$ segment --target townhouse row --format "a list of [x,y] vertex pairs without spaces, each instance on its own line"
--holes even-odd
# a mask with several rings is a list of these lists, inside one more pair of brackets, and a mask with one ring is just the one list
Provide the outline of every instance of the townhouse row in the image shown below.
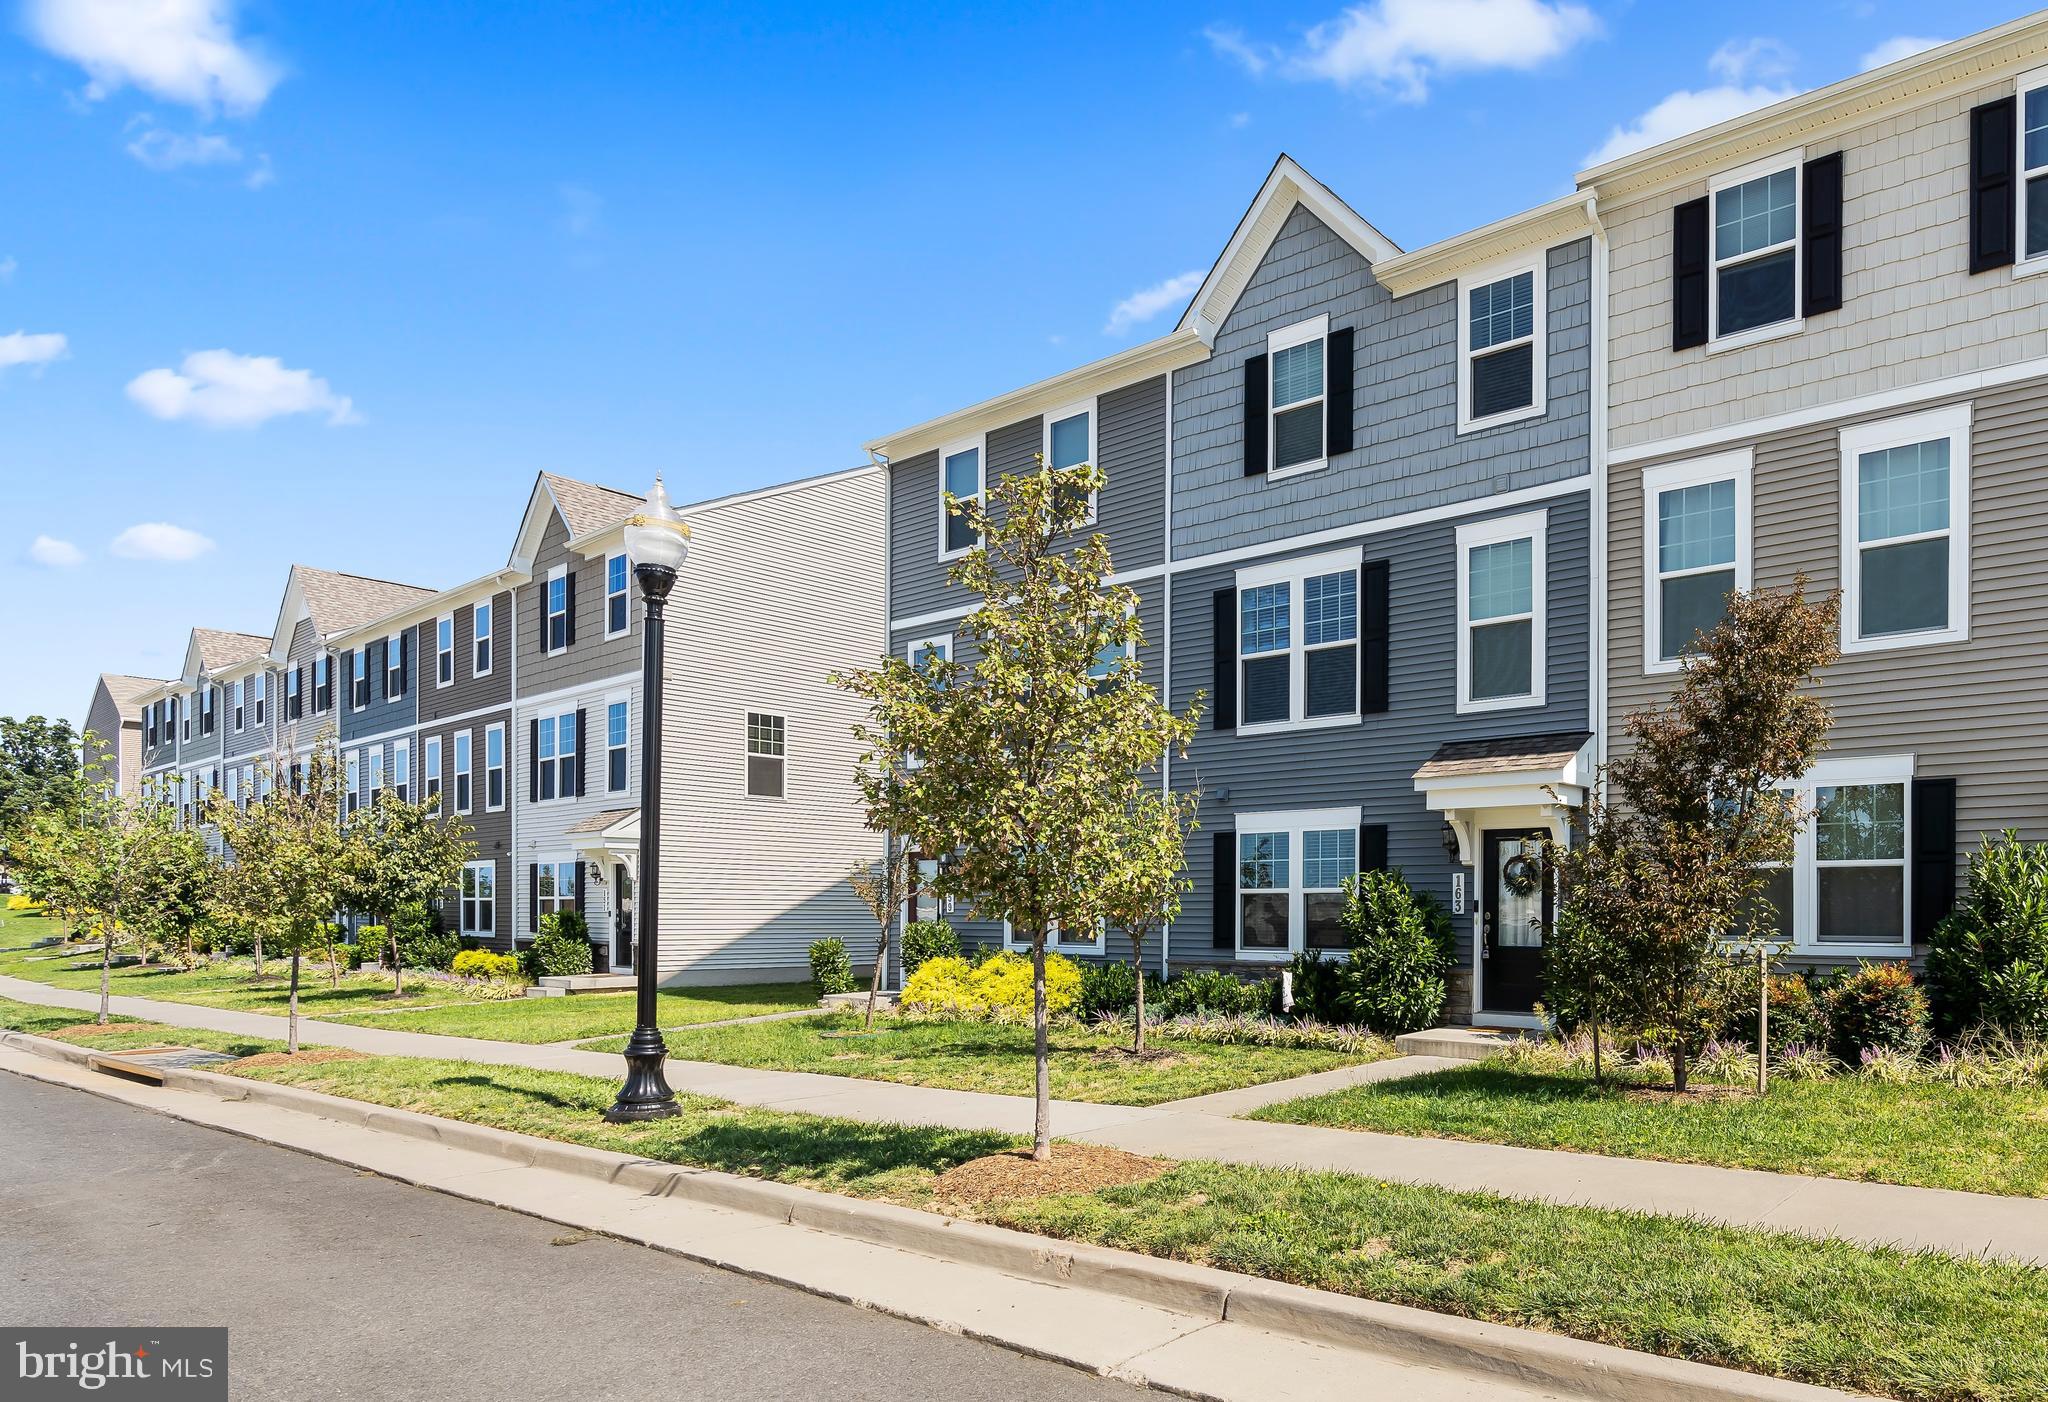
[[[642,497],[552,474],[539,475],[505,565],[453,588],[433,589],[294,565],[268,634],[192,629],[179,675],[166,681],[103,676],[90,713],[95,734],[124,736],[118,767],[218,843],[204,800],[245,805],[320,745],[341,757],[349,813],[389,791],[408,800],[430,795],[471,829],[472,856],[440,908],[446,927],[501,949],[532,938],[546,914],[573,908],[588,920],[601,971],[631,971],[639,833],[644,615],[622,536]],[[871,562],[882,533],[882,477],[871,466],[684,507],[695,541],[686,574],[669,598],[664,681],[662,934],[658,966],[665,981],[728,982],[802,977],[811,939],[865,933],[871,920],[845,884],[845,871],[870,850],[853,789],[855,705],[825,680],[830,671],[868,664],[881,647],[883,592]]]

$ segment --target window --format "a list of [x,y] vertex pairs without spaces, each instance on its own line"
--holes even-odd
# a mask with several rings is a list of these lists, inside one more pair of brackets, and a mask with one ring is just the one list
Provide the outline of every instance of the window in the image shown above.
[[979,537],[965,517],[949,509],[948,496],[963,502],[980,500],[984,484],[983,464],[984,442],[978,439],[970,443],[958,444],[941,451],[942,494],[940,502],[941,520],[941,559],[965,553],[979,543]]
[[370,690],[367,669],[368,645],[351,651],[352,679],[352,708],[359,711],[369,704]]
[[410,800],[410,746],[407,740],[399,740],[394,743],[392,761],[392,787],[399,801],[405,802]]
[[454,809],[459,814],[468,814],[472,809],[472,731],[465,729],[454,733]]
[[217,722],[217,708],[219,687],[210,685],[202,689],[201,696],[203,705],[202,722],[202,735],[211,735],[215,733]]
[[1719,342],[1738,337],[1745,341],[1764,328],[1796,323],[1799,316],[1799,187],[1802,152],[1793,152],[1725,174],[1711,183],[1712,253],[1712,340]]
[[953,640],[950,634],[920,638],[907,645],[905,654],[912,666],[921,670],[931,661],[950,661]]
[[430,799],[438,797],[442,791],[442,740],[438,737],[427,737],[423,742],[423,772],[424,796]]
[[1484,282],[1470,277],[1460,279],[1460,338],[1458,431],[1491,426],[1542,413],[1544,406],[1544,262],[1540,255],[1536,264],[1483,274]]
[[628,599],[628,567],[626,554],[620,553],[606,557],[606,638],[624,635],[629,628]]
[[357,811],[359,799],[360,755],[358,751],[349,751],[345,757],[344,803],[346,812],[351,815]]
[[622,700],[609,703],[607,710],[607,788],[609,792],[621,793],[626,791],[628,784],[628,702]]
[[1322,316],[1269,334],[1270,411],[1269,478],[1275,480],[1291,474],[1313,470],[1324,465],[1325,393],[1324,342],[1328,326],[1328,316]]
[[1343,883],[1357,874],[1359,812],[1357,808],[1238,815],[1236,891],[1240,956],[1281,959],[1301,950],[1343,949],[1346,941],[1339,921],[1344,904]]
[[231,686],[231,701],[232,729],[234,733],[239,733],[244,729],[245,711],[245,703],[244,682],[238,678]]
[[568,581],[564,567],[558,567],[546,581],[545,594],[547,650],[552,653],[565,649],[568,644]]
[[574,910],[576,906],[576,874],[577,864],[573,861],[540,862],[536,868],[537,882],[534,905],[537,916],[541,918],[559,912]]
[[192,699],[188,697],[181,713],[180,724],[180,738],[182,743],[189,743],[192,738],[192,714],[193,708]]
[[[1046,415],[1043,451],[1047,465],[1056,471],[1096,462],[1095,419],[1095,402],[1091,400]],[[1086,524],[1094,525],[1097,515],[1097,496],[1091,491],[1087,502]]]
[[473,633],[474,647],[473,674],[478,677],[490,675],[493,665],[493,605],[488,601],[477,604],[473,611]]
[[145,708],[145,747],[154,749],[158,743],[159,720],[162,714],[162,703],[158,701]]
[[246,764],[241,767],[240,783],[241,807],[246,813],[249,804],[260,797],[254,766]]
[[401,697],[405,694],[406,684],[404,663],[406,649],[403,634],[392,634],[387,638],[385,654],[386,668],[384,695],[387,700]]
[[297,721],[302,717],[303,709],[301,690],[301,669],[295,667],[287,670],[285,674],[286,696],[286,720]]
[[505,730],[503,725],[492,725],[486,729],[485,763],[485,811],[499,811],[505,807]]
[[1645,670],[1652,672],[1673,671],[1699,635],[1717,626],[1724,616],[1729,593],[1751,586],[1751,451],[1746,449],[1699,461],[1656,468],[1644,473],[1646,584],[1645,607]]
[[366,801],[374,806],[383,789],[385,776],[384,753],[380,746],[370,748],[367,755]]
[[240,809],[244,808],[242,791],[239,781],[239,771],[230,765],[226,774],[226,788],[225,797],[229,805]]
[[314,669],[315,681],[315,714],[324,713],[333,705],[332,684],[329,656],[323,654],[315,659]]
[[462,869],[460,889],[460,928],[463,933],[493,935],[496,929],[495,906],[496,863],[487,860],[466,863]]
[[575,797],[577,792],[577,716],[573,711],[556,716],[539,718],[537,729],[536,762],[538,766],[539,796],[542,800]]
[[1305,558],[1264,564],[1237,571],[1240,669],[1240,731],[1288,725],[1343,723],[1358,717],[1358,579],[1362,552],[1355,548]]
[[1458,711],[1467,712],[1541,705],[1545,695],[1545,515],[1538,512],[1465,525],[1458,528],[1458,639],[1457,662]]
[[749,796],[784,798],[785,790],[786,736],[785,720],[783,716],[749,712],[747,716],[747,746],[746,791]]
[[1842,430],[1843,650],[1856,651],[1964,640],[1968,638],[1970,406],[1966,404]]
[[253,719],[256,726],[260,727],[265,723],[267,704],[267,673],[259,671],[249,680],[253,701]]
[[436,687],[445,687],[453,684],[455,677],[454,646],[454,620],[451,614],[436,619]]
[[1824,759],[1785,791],[1808,817],[1795,837],[1793,862],[1771,868],[1765,892],[1773,907],[1775,932],[1800,952],[1841,956],[1910,954],[1910,871],[1906,853],[1911,824],[1913,756]]
[[2019,163],[2023,190],[2017,203],[2019,261],[2022,266],[2048,254],[2048,71],[2038,71],[2020,78],[2017,107]]

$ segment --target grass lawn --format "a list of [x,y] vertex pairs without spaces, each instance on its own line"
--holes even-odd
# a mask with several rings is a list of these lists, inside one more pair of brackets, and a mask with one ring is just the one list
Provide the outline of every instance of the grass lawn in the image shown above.
[[[1186,1163],[1145,1185],[979,1206],[972,1215],[1019,1228],[1223,1267],[1345,1293],[1899,1398],[2011,1402],[2048,1395],[2048,1270],[1836,1243],[1598,1209],[1554,1207],[1343,1175]],[[871,1125],[733,1105],[686,1095],[677,1118],[640,1126],[605,1126],[598,1117],[617,1092],[614,1082],[565,1074],[408,1059],[376,1059],[269,1068],[247,1073],[346,1096],[632,1154],[927,1207],[937,1173],[1016,1142],[994,1133]]]
[[[541,1043],[593,1038],[629,1032],[636,1022],[634,993],[590,993],[551,998],[525,998],[502,1002],[420,1009],[383,1015],[328,1014],[329,1020],[390,1029],[524,1043]],[[662,1028],[816,1007],[817,996],[808,982],[665,989],[659,996],[659,1018]]]
[[[288,1006],[288,961],[267,959],[265,978],[256,980],[250,959],[222,959],[183,972],[172,966],[116,967],[110,973],[111,993],[283,1016]],[[343,973],[338,988],[329,988],[327,964],[309,959],[302,963],[299,999],[301,1015],[318,1015],[383,1007],[431,1006],[475,997],[471,990],[457,984],[408,977],[403,999],[392,998],[389,974]],[[100,975],[96,954],[53,960],[48,950],[0,951],[0,973],[60,988],[98,993]],[[15,921],[8,926],[10,932],[41,921]]]
[[[103,1031],[65,1037],[69,1043],[101,1050],[125,1050],[143,1046],[177,1045],[209,1049],[245,1056],[284,1049],[284,1041],[232,1035],[203,1029],[164,1028],[115,1015]],[[95,1020],[93,1013],[0,999],[0,1030],[19,1031],[39,1036]]]
[[1821,1081],[1776,1081],[1765,1099],[1747,1096],[1671,1099],[1618,1086],[1597,1087],[1584,1070],[1540,1071],[1490,1063],[1278,1104],[1253,1112],[1249,1118],[1788,1172],[2018,1196],[2048,1195],[2048,1089],[1964,1089],[1943,1085],[1892,1085],[1857,1076]]
[[[877,1021],[878,1035],[860,1036],[858,1015],[835,1014],[811,1019],[682,1032],[667,1037],[673,1058],[767,1069],[805,1071],[944,1088],[1018,1095],[1033,1093],[1032,1032],[1028,1026],[972,1022]],[[1153,1035],[1147,1045],[1166,1054],[1140,1063],[1122,1056],[1125,1038],[1073,1027],[1052,1032],[1051,1090],[1054,1098],[1112,1104],[1147,1105],[1287,1078],[1372,1059],[1342,1053],[1176,1041]],[[597,1050],[623,1050],[622,1038],[599,1044]]]

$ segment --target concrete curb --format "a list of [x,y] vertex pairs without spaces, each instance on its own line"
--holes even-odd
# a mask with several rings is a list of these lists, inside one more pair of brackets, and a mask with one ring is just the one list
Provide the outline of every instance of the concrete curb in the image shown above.
[[[163,1086],[223,1100],[253,1102],[612,1184],[650,1196],[668,1196],[1050,1284],[1072,1286],[1212,1321],[1228,1321],[1286,1336],[1620,1402],[1846,1402],[1846,1392],[1413,1308],[1377,1302],[1134,1253],[1055,1239],[898,1206],[595,1149],[256,1080],[185,1068],[164,1068]],[[21,1032],[3,1032],[0,1045],[78,1066],[90,1066],[93,1051]],[[328,1159],[333,1156],[290,1143],[282,1146]],[[714,1255],[692,1258],[723,1266]]]

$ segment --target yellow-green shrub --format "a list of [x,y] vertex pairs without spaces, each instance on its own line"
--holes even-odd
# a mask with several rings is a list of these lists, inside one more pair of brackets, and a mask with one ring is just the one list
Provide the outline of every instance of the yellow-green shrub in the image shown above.
[[510,980],[518,976],[519,960],[515,955],[483,949],[472,949],[459,952],[453,959],[451,972],[460,977],[470,978]]
[[33,914],[40,913],[43,907],[30,896],[18,893],[9,896],[7,900],[7,909],[11,912],[21,912]]
[[[1006,951],[975,965],[961,957],[943,956],[926,960],[907,980],[900,1000],[906,1008],[929,1014],[1028,1023],[1033,1011],[1032,968],[1029,958]],[[1071,959],[1055,954],[1047,956],[1047,1000],[1049,1013],[1057,1017],[1071,1012],[1078,1001],[1081,982],[1080,968]]]

